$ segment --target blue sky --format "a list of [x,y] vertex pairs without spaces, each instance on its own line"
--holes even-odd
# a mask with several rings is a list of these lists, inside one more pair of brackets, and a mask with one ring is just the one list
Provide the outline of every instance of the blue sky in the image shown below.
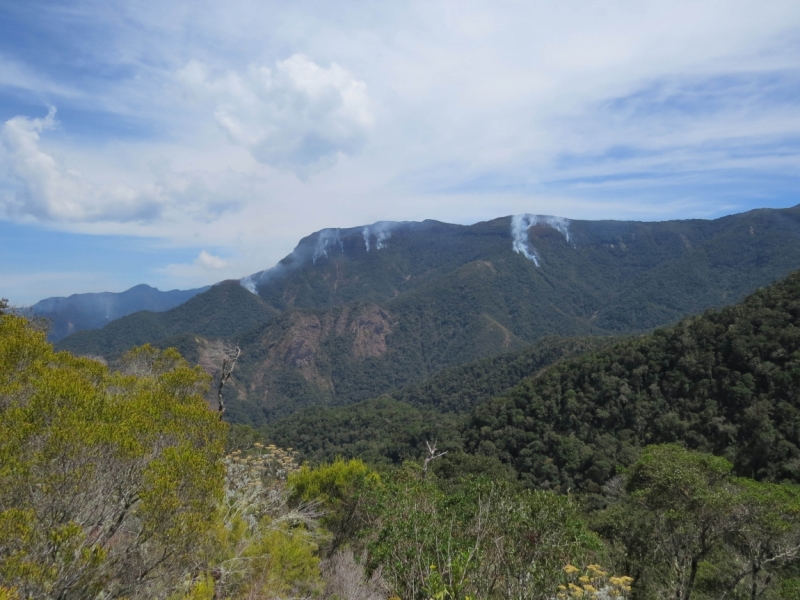
[[709,218],[760,207],[787,207],[800,203],[800,5],[795,1],[620,0],[614,3],[521,1],[273,2],[267,0],[191,1],[76,0],[53,2],[0,0],[0,294],[21,305],[49,296],[92,291],[120,291],[143,281],[163,289],[194,287],[262,270],[290,252],[299,238],[323,227],[348,227],[383,220],[437,219],[462,223],[527,212],[579,219],[636,219]]

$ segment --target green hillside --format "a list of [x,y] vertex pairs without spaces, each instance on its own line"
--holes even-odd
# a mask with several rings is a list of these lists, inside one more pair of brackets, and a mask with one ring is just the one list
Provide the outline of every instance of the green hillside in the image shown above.
[[315,464],[334,461],[337,457],[358,458],[373,464],[391,464],[400,465],[404,460],[418,459],[425,447],[425,441],[437,440],[442,450],[460,450],[462,446],[461,431],[461,419],[452,414],[448,415],[429,410],[421,410],[388,397],[384,397],[337,408],[313,407],[300,411],[265,428],[264,435],[269,442],[285,448],[294,448],[302,459]]
[[[501,394],[541,369],[559,360],[589,351],[611,342],[606,338],[549,338],[523,350],[476,361],[442,371],[418,384],[409,385],[382,397],[344,406],[306,408],[266,426],[262,430],[266,438],[282,447],[292,447],[306,460],[317,462],[332,461],[338,456],[363,459],[373,463],[389,462],[399,464],[408,459],[419,457],[425,451],[425,441],[438,440],[440,449],[461,450],[461,432],[465,415],[478,406]],[[247,415],[237,415],[239,420],[246,421]]]
[[234,337],[275,316],[277,312],[255,296],[246,291],[236,281],[228,281],[214,286],[207,291],[170,310],[163,312],[141,311],[111,322],[102,329],[78,332],[60,341],[55,347],[59,350],[67,350],[75,354],[87,354],[115,358],[134,346],[150,343],[163,348],[176,345],[188,358],[193,358],[196,353],[193,346],[187,342],[197,335],[214,338],[223,337]]
[[644,445],[677,441],[690,448],[722,456],[731,461],[737,474],[763,480],[800,482],[800,273],[794,273],[782,282],[756,292],[740,304],[687,319],[673,327],[617,343],[611,347],[556,364],[533,379],[524,382],[506,394],[475,409],[464,435],[468,451],[494,456],[514,466],[524,481],[543,488],[595,490],[612,476],[619,465],[631,465]]
[[382,248],[377,248],[376,226],[371,226],[367,251],[364,229],[324,230],[306,238],[275,268],[251,279],[262,300],[231,283],[224,287],[229,298],[220,299],[217,287],[160,316],[141,312],[99,330],[66,338],[58,348],[112,358],[134,345],[150,342],[162,347],[173,344],[192,360],[200,337],[226,337],[244,350],[234,384],[227,388],[229,418],[256,425],[279,418],[307,406],[352,404],[420,382],[447,368],[525,348],[548,336],[605,336],[645,332],[707,309],[734,303],[761,286],[767,285],[800,267],[800,207],[783,210],[760,210],[710,221],[697,220],[654,223],[570,221],[561,228],[542,222],[531,227],[522,243],[538,256],[539,265],[512,250],[511,217],[463,227],[434,222],[381,224]]
[[[399,302],[415,290],[426,296],[464,294],[463,280],[468,296],[460,304],[467,305],[470,300],[489,306],[488,313],[523,338],[542,336],[542,330],[585,329],[590,326],[607,331],[633,331],[658,326],[711,307],[735,302],[761,285],[769,284],[800,265],[800,207],[781,210],[764,209],[717,219],[658,222],[612,221],[568,221],[569,239],[548,224],[538,223],[528,231],[528,243],[538,251],[540,267],[512,251],[511,218],[506,217],[465,227],[435,222],[385,224],[391,235],[382,249],[366,250],[362,228],[322,231],[303,239],[294,252],[256,282],[260,296],[277,308],[326,308],[361,301],[377,303]],[[328,254],[311,259],[323,246]]]
[[472,362],[445,370],[417,384],[410,385],[389,394],[394,399],[422,409],[433,409],[439,412],[467,413],[476,407],[499,395],[540,370],[560,360],[597,349],[612,342],[612,338],[568,338],[550,337],[542,340],[522,350]]
[[[530,240],[541,256],[541,267],[509,249],[508,218],[466,227],[424,223],[417,230],[409,225],[393,233],[382,250],[366,252],[360,231],[343,231],[328,256],[291,268],[258,290],[267,301],[284,308],[283,317],[242,338],[245,355],[237,391],[231,390],[230,406],[240,403],[239,418],[255,424],[285,415],[305,406],[346,404],[371,398],[431,377],[443,369],[522,348],[548,335],[579,336],[641,332],[705,309],[731,303],[800,266],[800,209],[781,211],[758,211],[717,220],[656,223],[608,222],[570,222],[571,242],[550,226],[538,225],[530,230]],[[351,301],[360,286],[373,302]],[[314,235],[298,247],[315,244]],[[285,308],[312,303],[316,308]]]

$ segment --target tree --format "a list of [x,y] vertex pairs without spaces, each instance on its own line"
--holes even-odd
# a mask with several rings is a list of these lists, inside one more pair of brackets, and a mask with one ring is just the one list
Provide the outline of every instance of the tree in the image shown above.
[[212,525],[210,518],[222,497],[225,470],[222,459],[226,427],[202,399],[208,376],[199,369],[189,367],[174,350],[137,349],[125,357],[126,371],[112,372],[100,362],[53,351],[42,333],[21,317],[7,314],[0,316],[0,588],[14,589],[20,597],[64,599],[96,597],[102,590],[103,598],[164,598],[193,568],[197,546],[204,544]]
[[756,600],[775,584],[784,568],[797,562],[800,557],[800,486],[764,483],[739,478],[735,483],[737,495],[733,527],[726,533],[726,547],[736,568],[730,576],[721,579],[720,585],[728,594],[738,591],[745,591],[750,600]]
[[605,486],[610,505],[596,517],[595,527],[620,551],[624,570],[634,576],[637,597],[650,597],[656,594],[678,600],[689,600],[698,592],[705,597],[756,599],[775,589],[787,566],[797,566],[800,555],[800,487],[789,484],[774,484],[733,477],[731,472],[733,465],[723,458],[688,450],[676,445],[648,446],[638,461],[620,478]]
[[670,597],[676,600],[688,600],[692,595],[701,561],[706,558],[718,547],[733,521],[733,509],[729,481],[732,465],[726,460],[707,454],[692,452],[675,445],[649,446],[626,475],[624,490],[620,489],[621,499],[607,510],[601,520],[600,530],[610,539],[616,539],[624,545],[627,559],[625,570],[635,578],[637,591],[641,594],[647,586],[669,590]]
[[357,542],[367,524],[365,515],[370,501],[381,484],[381,478],[363,462],[357,459],[348,460],[338,459],[330,464],[324,464],[314,468],[305,465],[289,476],[289,485],[292,491],[292,500],[294,504],[314,502],[319,504],[324,513],[322,521],[333,535],[330,543],[325,552],[330,556],[344,544]]
[[242,353],[240,348],[222,340],[215,340],[202,349],[201,354],[201,365],[215,378],[215,384],[219,417],[222,420],[225,409],[223,394],[223,390],[225,385],[232,375],[237,362]]

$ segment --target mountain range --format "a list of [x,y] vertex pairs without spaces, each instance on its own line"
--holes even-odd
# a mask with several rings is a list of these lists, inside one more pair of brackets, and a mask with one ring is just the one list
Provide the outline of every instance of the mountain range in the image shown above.
[[226,388],[230,420],[258,425],[312,405],[347,405],[418,383],[444,370],[475,360],[521,350],[549,336],[611,336],[643,333],[704,310],[730,304],[800,267],[800,207],[778,210],[764,209],[717,219],[655,222],[569,220],[529,215],[502,218],[467,226],[428,221],[417,223],[379,223],[365,227],[321,230],[301,240],[294,251],[272,268],[239,281],[224,282],[165,312],[138,312],[112,322],[101,329],[76,333],[58,342],[58,348],[115,359],[133,344],[175,345],[191,360],[196,359],[209,339],[222,338],[239,345],[243,351],[234,384]]
[[98,329],[112,321],[139,311],[149,311],[158,312],[168,310],[185,302],[194,296],[207,290],[208,286],[197,289],[162,291],[144,284],[140,284],[120,293],[109,292],[74,294],[68,297],[53,297],[42,300],[27,309],[34,315],[47,318],[50,322],[49,337],[50,341],[56,342],[73,333],[89,329]]

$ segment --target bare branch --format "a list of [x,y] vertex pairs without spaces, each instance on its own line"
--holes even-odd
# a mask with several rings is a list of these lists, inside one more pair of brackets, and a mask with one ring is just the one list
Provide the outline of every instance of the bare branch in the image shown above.
[[447,454],[447,451],[443,452],[437,453],[437,441],[434,441],[432,444],[426,440],[426,444],[428,452],[428,456],[424,459],[423,466],[423,476],[427,475],[428,466],[430,462]]
[[202,350],[201,355],[200,362],[204,369],[215,377],[219,417],[222,420],[225,409],[223,394],[223,390],[226,383],[231,377],[237,362],[242,353],[241,349],[237,346],[233,345],[222,340],[217,340],[212,342]]

